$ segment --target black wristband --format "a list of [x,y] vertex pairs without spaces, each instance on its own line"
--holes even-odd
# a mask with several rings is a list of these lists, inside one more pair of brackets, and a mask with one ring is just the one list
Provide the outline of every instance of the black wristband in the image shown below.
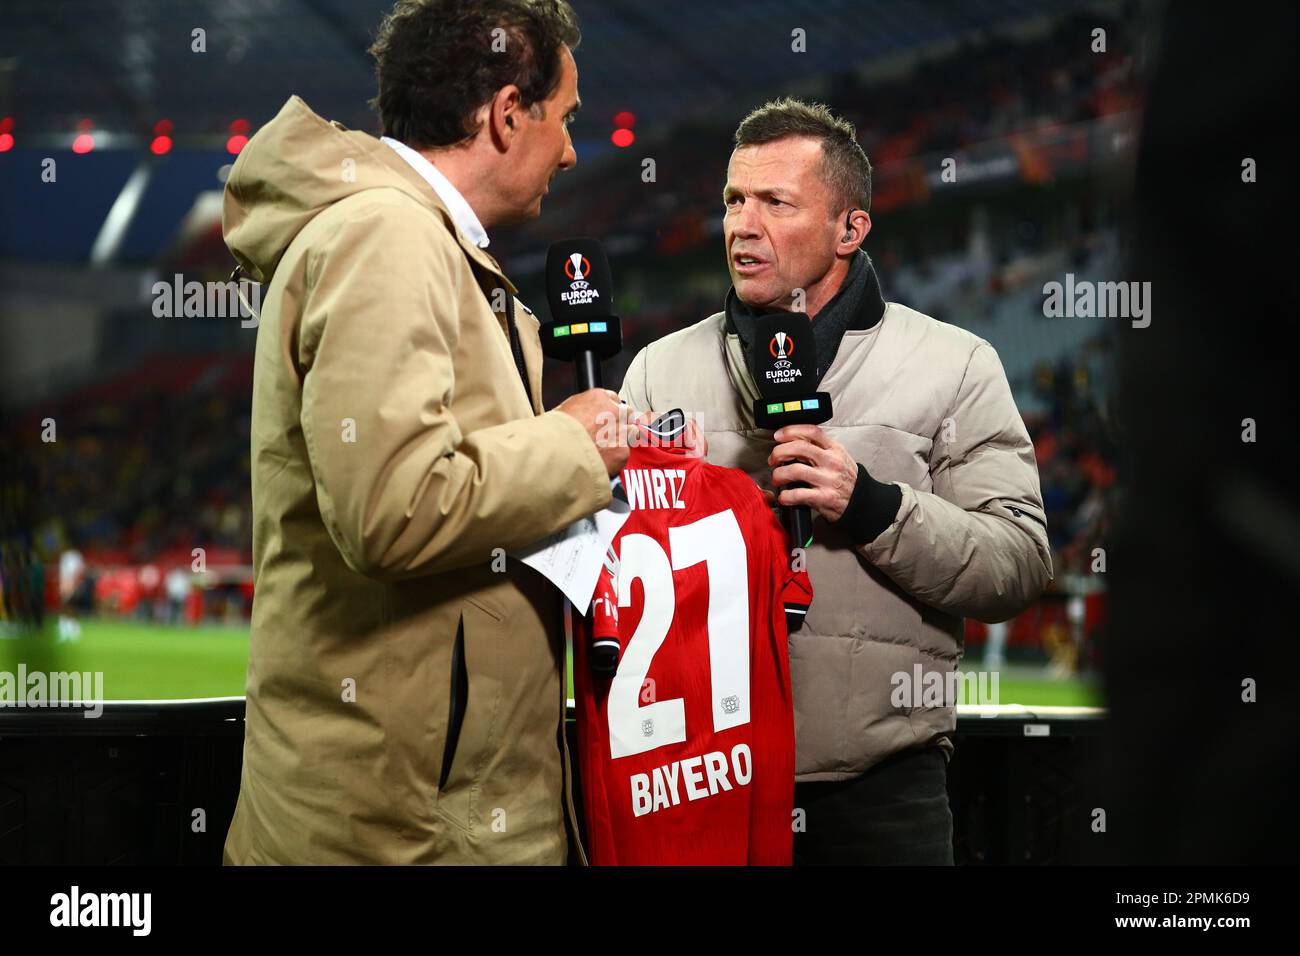
[[835,525],[846,533],[856,545],[863,545],[871,542],[893,523],[901,503],[902,492],[898,485],[879,482],[868,473],[863,465],[859,463],[857,481],[847,506]]

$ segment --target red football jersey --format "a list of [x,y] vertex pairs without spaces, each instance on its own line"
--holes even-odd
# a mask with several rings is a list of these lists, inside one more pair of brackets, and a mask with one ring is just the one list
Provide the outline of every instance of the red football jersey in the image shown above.
[[[597,865],[696,864],[787,865],[791,862],[794,771],[793,709],[789,675],[787,611],[800,623],[813,594],[806,571],[792,571],[785,535],[751,478],[741,471],[712,465],[678,446],[635,446],[620,479],[632,510],[613,542],[589,616],[574,626],[574,678],[581,785],[590,858]],[[612,678],[592,673],[591,653],[596,641],[618,643],[618,667]]]

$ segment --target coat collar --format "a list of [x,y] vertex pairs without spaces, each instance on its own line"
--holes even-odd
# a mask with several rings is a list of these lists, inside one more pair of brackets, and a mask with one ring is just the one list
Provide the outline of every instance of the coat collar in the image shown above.
[[[819,319],[838,309],[844,310],[843,322],[838,323],[846,330],[869,330],[883,317],[886,305],[873,262],[863,249],[855,253],[849,277],[828,304],[813,321],[814,327]],[[724,313],[727,333],[742,333],[746,330],[737,326],[736,316],[753,316],[761,313],[740,301],[733,286],[725,296]]]
[[481,222],[466,198],[446,176],[443,172],[421,153],[392,137],[384,136],[380,140],[399,154],[432,188],[452,215],[457,226],[475,247],[486,249],[490,240]]
[[411,187],[410,191],[420,202],[440,216],[462,250],[469,259],[496,280],[488,285],[501,285],[511,295],[517,294],[518,289],[508,278],[495,258],[469,240],[458,227],[450,211],[431,185],[407,162],[393,149],[379,140],[370,137],[374,145],[371,154],[373,158],[398,175]]

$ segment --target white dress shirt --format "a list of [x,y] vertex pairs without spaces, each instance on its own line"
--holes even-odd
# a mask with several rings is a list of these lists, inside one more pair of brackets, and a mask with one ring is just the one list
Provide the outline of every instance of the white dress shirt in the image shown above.
[[487,248],[489,239],[480,221],[465,198],[441,172],[421,154],[398,140],[384,136],[380,140],[389,146],[431,186],[447,208],[457,227],[468,240],[479,248]]

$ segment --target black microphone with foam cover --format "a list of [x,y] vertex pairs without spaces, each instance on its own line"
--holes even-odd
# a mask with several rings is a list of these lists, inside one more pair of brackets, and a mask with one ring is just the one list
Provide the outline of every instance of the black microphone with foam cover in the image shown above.
[[[815,342],[809,317],[803,312],[778,312],[755,317],[748,358],[750,370],[761,396],[754,402],[754,414],[757,427],[774,430],[790,424],[819,424],[832,418],[832,406],[829,393],[815,389],[818,383]],[[807,547],[812,541],[812,513],[808,506],[781,507],[782,520],[792,547]],[[803,483],[791,483],[787,488],[808,487]]]
[[[574,238],[553,243],[548,250],[546,265],[546,291],[552,321],[542,325],[539,331],[543,353],[548,357],[575,363],[575,387],[580,391],[604,386],[600,360],[612,357],[622,349],[620,318],[613,314],[613,288],[608,258],[600,242],[590,238]],[[616,672],[619,656],[619,643],[612,639],[597,639],[593,637],[587,651],[590,667],[599,676],[608,677]],[[612,493],[626,500],[616,478]]]
[[611,357],[622,349],[620,319],[613,312],[613,287],[608,259],[600,241],[589,238],[575,238],[553,243],[548,250],[546,266],[546,290],[552,321],[543,325],[540,330],[543,353],[549,357],[575,362],[575,378],[578,390],[604,386],[600,361]]

